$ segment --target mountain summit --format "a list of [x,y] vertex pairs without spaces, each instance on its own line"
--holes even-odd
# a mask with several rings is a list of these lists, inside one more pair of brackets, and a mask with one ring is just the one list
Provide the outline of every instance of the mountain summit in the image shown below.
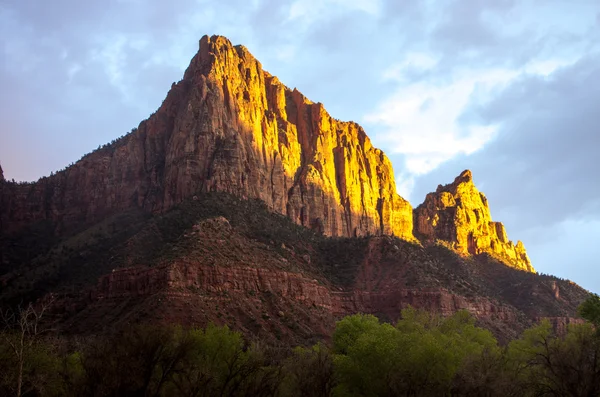
[[412,209],[409,203],[397,195],[391,162],[382,151],[373,147],[361,126],[352,122],[342,122],[331,117],[321,103],[313,103],[296,90],[291,90],[262,69],[261,64],[242,46],[233,46],[228,39],[218,36],[204,36],[200,41],[200,51],[192,60],[182,83],[192,86],[186,94],[184,112],[179,116],[188,128],[179,145],[187,155],[178,157],[185,163],[175,169],[174,181],[199,181],[201,185],[184,184],[188,195],[198,189],[228,191],[246,197],[259,198],[276,211],[285,214],[298,223],[332,236],[358,236],[370,234],[392,234],[412,240]]

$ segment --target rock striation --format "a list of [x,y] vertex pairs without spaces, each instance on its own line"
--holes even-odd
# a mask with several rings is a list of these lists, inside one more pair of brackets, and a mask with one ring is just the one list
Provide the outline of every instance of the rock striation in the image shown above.
[[95,223],[117,212],[137,207],[152,212],[163,212],[199,192],[224,191],[241,197],[261,199],[274,211],[285,214],[298,223],[332,236],[357,236],[373,234],[392,234],[408,240],[413,239],[412,209],[409,203],[397,194],[391,162],[381,150],[374,148],[363,129],[357,123],[340,121],[331,117],[321,103],[313,103],[295,89],[290,89],[266,71],[244,46],[232,46],[228,39],[220,36],[204,36],[200,41],[200,48],[180,82],[174,83],[160,108],[131,133],[115,142],[84,157],[74,165],[54,175],[29,184],[7,184],[2,191],[0,217],[4,233],[16,232],[36,221],[53,221],[58,233],[66,233]]
[[[161,316],[169,322],[206,325],[209,321],[222,323],[218,311],[220,307],[227,313],[249,313],[259,309],[250,321],[243,315],[236,315],[239,329],[249,328],[247,323],[266,320],[272,326],[278,326],[278,311],[307,312],[311,320],[324,335],[331,335],[336,319],[355,313],[373,313],[393,321],[397,320],[402,309],[410,306],[435,312],[448,316],[460,310],[466,310],[473,314],[482,325],[497,331],[500,337],[516,336],[515,330],[523,330],[523,325],[517,309],[485,297],[467,298],[452,293],[442,288],[398,288],[375,291],[357,288],[343,289],[335,288],[324,280],[318,280],[303,274],[272,268],[262,268],[243,266],[218,266],[202,264],[195,260],[185,259],[153,268],[137,267],[120,269],[100,278],[97,287],[92,290],[88,301],[82,306],[88,309],[72,319],[76,319],[79,327],[95,328],[99,325],[86,324],[94,319],[96,312],[114,313],[116,307],[123,307],[123,302],[129,302],[128,317],[136,317],[133,313],[138,310],[133,302],[154,297],[159,299],[153,305],[152,313],[158,317],[150,321],[160,321]],[[185,305],[185,309],[179,312],[172,309]],[[297,337],[298,329],[290,335]],[[161,296],[169,297],[163,303]],[[281,332],[288,327],[284,323]]]
[[478,191],[473,182],[471,171],[465,170],[450,184],[444,186],[440,185],[435,192],[427,195],[425,201],[414,210],[415,235],[425,241],[440,241],[448,243],[452,249],[460,253],[474,255],[486,253],[513,267],[530,272],[535,272],[528,257],[522,242],[518,241],[516,245],[508,239],[503,223],[492,221],[487,199],[484,194]]

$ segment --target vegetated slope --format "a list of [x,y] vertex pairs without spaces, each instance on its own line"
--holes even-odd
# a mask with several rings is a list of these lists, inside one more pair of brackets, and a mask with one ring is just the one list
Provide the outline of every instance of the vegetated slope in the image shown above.
[[55,314],[60,317],[63,330],[78,333],[96,333],[138,322],[151,321],[203,325],[208,323],[227,324],[250,335],[299,343],[313,342],[330,334],[336,319],[351,313],[368,312],[394,322],[402,308],[411,305],[447,314],[466,308],[505,341],[541,317],[561,318],[562,323],[574,316],[576,307],[586,296],[585,290],[569,282],[510,268],[488,256],[464,257],[441,245],[422,246],[389,236],[374,236],[358,238],[329,238],[297,225],[286,217],[272,212],[261,201],[241,199],[223,192],[198,195],[166,213],[151,216],[126,212],[60,242],[46,253],[38,256],[14,271],[3,275],[2,299],[6,302],[26,296],[39,297],[51,293]]

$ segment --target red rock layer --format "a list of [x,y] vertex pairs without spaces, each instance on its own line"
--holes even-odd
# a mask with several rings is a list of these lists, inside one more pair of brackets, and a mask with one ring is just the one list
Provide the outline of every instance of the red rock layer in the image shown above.
[[385,289],[381,291],[367,291],[360,289],[342,290],[334,291],[332,287],[298,273],[294,273],[281,270],[249,267],[227,267],[203,265],[191,260],[180,260],[173,263],[153,268],[135,267],[117,270],[101,278],[92,296],[95,300],[128,298],[134,296],[147,296],[167,290],[175,294],[179,291],[199,291],[208,296],[215,295],[219,296],[236,293],[255,294],[268,293],[283,298],[301,302],[305,305],[320,307],[337,317],[361,312],[383,314],[393,319],[397,319],[402,309],[408,306],[430,310],[446,316],[464,308],[479,318],[511,323],[517,322],[515,310],[484,298],[469,299],[451,293],[444,289]]

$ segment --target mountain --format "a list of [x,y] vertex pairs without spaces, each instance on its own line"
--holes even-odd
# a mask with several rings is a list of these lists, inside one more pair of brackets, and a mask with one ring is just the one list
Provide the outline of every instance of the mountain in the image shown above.
[[441,186],[413,211],[409,203],[397,194],[392,164],[381,150],[374,148],[360,125],[333,119],[319,102],[315,104],[268,73],[244,46],[233,46],[224,36],[204,37],[182,80],[173,84],[161,107],[129,134],[83,157],[78,163],[33,183],[0,182],[0,303],[9,304],[28,299],[51,299],[65,329],[90,333],[106,327],[107,322],[126,325],[133,321],[175,321],[189,324],[228,323],[248,333],[280,336],[298,342],[328,335],[336,318],[359,311],[374,313],[393,321],[407,304],[448,314],[464,308],[476,315],[480,322],[507,339],[540,318],[552,318],[558,328],[574,320],[575,309],[587,294],[581,287],[552,277],[536,275],[522,244],[509,242],[502,224],[492,221],[486,197],[475,188],[470,171],[464,171],[449,185]]

